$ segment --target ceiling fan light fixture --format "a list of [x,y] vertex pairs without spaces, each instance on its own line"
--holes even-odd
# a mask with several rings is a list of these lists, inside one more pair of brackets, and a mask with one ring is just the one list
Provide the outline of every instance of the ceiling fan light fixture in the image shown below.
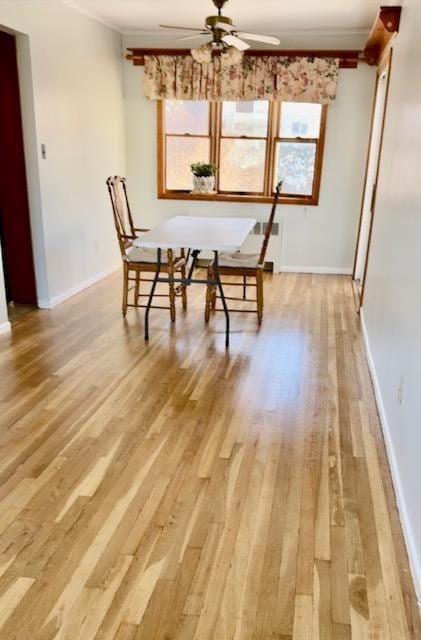
[[233,46],[229,46],[224,50],[222,51],[221,56],[223,62],[230,65],[236,65],[241,63],[243,58],[244,52],[238,49]]
[[200,46],[200,47],[191,49],[191,55],[195,61],[201,64],[207,64],[211,62],[212,58],[212,47],[211,43],[207,43]]
[[221,43],[210,42],[202,45],[200,47],[191,49],[191,55],[195,61],[201,64],[210,64],[214,52],[220,54],[222,63],[229,65],[236,65],[241,63],[243,58],[244,52],[233,46],[221,46]]

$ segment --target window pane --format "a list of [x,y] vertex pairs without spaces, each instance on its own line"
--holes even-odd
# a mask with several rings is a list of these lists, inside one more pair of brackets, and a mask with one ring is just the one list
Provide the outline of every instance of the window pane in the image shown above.
[[167,100],[165,103],[165,127],[166,133],[178,134],[209,135],[209,104],[205,101],[191,101]]
[[195,162],[209,162],[210,154],[210,142],[208,138],[170,137],[169,135],[166,139],[166,185],[167,189],[176,190],[192,190],[192,177],[190,165]]
[[252,102],[224,102],[222,108],[222,135],[232,136],[243,135],[254,137],[266,137],[267,133],[268,117],[268,102],[264,101],[256,101]]
[[283,102],[281,106],[281,118],[280,137],[284,137],[291,138],[295,137],[310,138],[317,138],[319,137],[322,108],[321,104]]
[[282,193],[301,195],[312,195],[314,170],[316,151],[316,143],[281,143],[277,144],[276,177],[276,183],[282,178],[283,182]]
[[262,192],[264,184],[264,169],[266,142],[262,140],[247,140],[221,139],[220,159],[220,189],[224,191],[243,192]]

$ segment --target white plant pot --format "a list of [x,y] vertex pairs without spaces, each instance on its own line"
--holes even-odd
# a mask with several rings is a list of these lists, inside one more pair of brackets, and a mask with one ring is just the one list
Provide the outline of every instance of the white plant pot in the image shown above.
[[213,193],[215,189],[215,176],[201,177],[193,175],[193,193],[206,194]]

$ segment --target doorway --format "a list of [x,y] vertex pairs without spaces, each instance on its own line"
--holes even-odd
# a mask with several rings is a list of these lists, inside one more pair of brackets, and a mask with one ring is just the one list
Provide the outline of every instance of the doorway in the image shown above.
[[3,257],[3,266],[6,295],[11,320],[20,315],[22,310],[36,306],[37,299],[27,188],[18,73],[15,36],[0,30],[0,162],[1,166],[0,177],[0,240]]
[[353,279],[357,290],[359,307],[362,307],[369,254],[372,230],[376,204],[376,196],[379,173],[386,110],[390,76],[391,51],[384,64],[380,65],[378,70],[368,153],[366,168],[365,182],[362,201],[359,227],[353,271]]

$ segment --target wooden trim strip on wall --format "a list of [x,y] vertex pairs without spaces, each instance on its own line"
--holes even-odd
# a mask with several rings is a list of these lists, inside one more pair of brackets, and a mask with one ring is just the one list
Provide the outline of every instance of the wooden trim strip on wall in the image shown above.
[[[371,247],[374,219],[376,211],[376,195],[379,178],[384,137],[389,95],[393,56],[393,50],[390,48],[386,90],[384,104],[384,108],[382,116],[380,140],[378,155],[378,159],[375,178],[375,189],[374,198],[372,202],[370,223],[368,235],[366,256],[361,287],[360,306],[363,305],[367,273]],[[381,75],[384,71],[384,69],[378,72],[378,81]]]
[[363,186],[360,204],[360,211],[357,235],[357,239],[354,256],[354,260],[352,274],[352,279],[355,280],[359,247],[361,238],[360,237],[362,226],[364,207],[365,197],[367,185],[369,162],[371,153],[375,110],[378,91],[379,79],[379,73],[376,77],[376,82],[374,90],[374,94],[372,102],[370,122],[370,128],[368,142],[368,146],[366,155]]
[[[377,75],[372,108],[369,141],[366,160],[364,184],[361,201],[360,214],[352,275],[353,282],[355,280],[357,263],[359,247],[361,239],[360,237],[362,225],[366,192],[367,188],[368,170],[372,149],[372,141],[377,98],[379,82],[380,78],[387,68],[388,73],[384,106],[382,117],[379,148],[375,180],[376,190],[378,185],[381,158],[388,101],[392,63],[392,48],[388,50],[387,60],[384,60],[382,65],[377,70]],[[363,274],[358,293],[359,295],[359,311],[363,303],[367,272],[375,212],[375,199],[372,204],[370,220],[368,233],[367,244]]]

